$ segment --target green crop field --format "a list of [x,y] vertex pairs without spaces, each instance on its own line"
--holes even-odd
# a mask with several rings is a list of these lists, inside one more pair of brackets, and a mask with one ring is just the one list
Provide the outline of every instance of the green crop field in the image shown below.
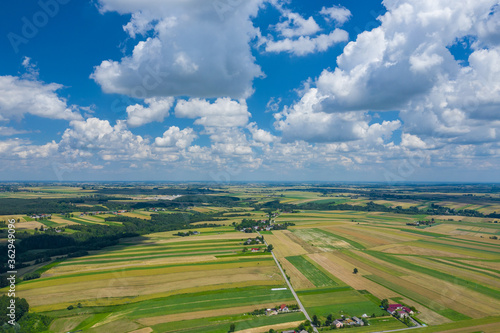
[[308,280],[312,282],[315,286],[319,288],[331,286],[336,286],[337,284],[329,275],[329,274],[323,271],[301,256],[292,256],[285,258],[296,267],[301,272],[306,276]]

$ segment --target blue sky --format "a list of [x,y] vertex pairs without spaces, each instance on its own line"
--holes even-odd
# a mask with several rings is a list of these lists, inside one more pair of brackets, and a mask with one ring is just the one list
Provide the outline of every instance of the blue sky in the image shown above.
[[0,14],[0,134],[0,180],[193,180],[216,181],[274,180],[293,181],[500,181],[498,169],[500,124],[500,13],[498,1],[392,0],[383,1],[177,0],[97,0],[93,1],[45,0],[5,3]]

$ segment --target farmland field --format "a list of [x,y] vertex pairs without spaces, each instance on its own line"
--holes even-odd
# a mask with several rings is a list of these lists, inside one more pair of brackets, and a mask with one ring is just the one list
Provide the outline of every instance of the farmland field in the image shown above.
[[[0,220],[17,219],[20,238],[67,237],[88,243],[89,250],[62,257],[47,243],[51,255],[43,257],[39,253],[45,250],[38,245],[23,255],[31,258],[26,268],[19,268],[20,275],[39,273],[40,277],[16,283],[17,293],[29,302],[30,312],[47,316],[53,319],[44,333],[76,331],[93,332],[214,332],[224,333],[234,323],[236,332],[255,333],[295,328],[307,318],[299,310],[276,315],[251,314],[254,310],[275,308],[281,304],[293,306],[297,303],[267,246],[256,238],[261,236],[273,247],[273,252],[308,314],[325,323],[328,317],[354,316],[366,318],[371,326],[357,327],[352,331],[367,332],[406,328],[405,324],[379,307],[383,298],[392,303],[401,303],[416,308],[415,318],[427,325],[421,332],[439,332],[443,330],[487,331],[500,320],[500,226],[494,218],[408,212],[416,206],[426,209],[435,201],[420,200],[417,194],[406,200],[371,199],[364,193],[351,194],[346,187],[329,196],[317,191],[305,191],[300,187],[276,187],[271,191],[263,187],[230,186],[218,190],[213,199],[203,198],[198,206],[192,204],[163,208],[155,201],[149,202],[146,195],[137,196],[136,200],[108,200],[107,205],[117,208],[99,212],[91,212],[98,202],[81,203],[43,218],[28,213],[4,215]],[[77,197],[79,202],[91,191],[80,192],[75,188],[43,186],[26,192],[29,199],[35,193],[48,200]],[[460,196],[449,194],[452,199],[443,201],[442,207],[481,211],[496,208],[491,198],[478,203],[481,197],[472,197],[473,203],[468,203]],[[104,247],[93,246],[97,231],[126,230],[131,234],[108,240]],[[276,227],[267,231],[239,230],[238,226],[244,219]],[[170,217],[187,215],[181,222],[187,224],[180,229],[166,224],[161,232],[155,223],[174,222]],[[371,211],[328,209],[332,205],[343,204],[361,207],[374,203]],[[138,202],[147,208],[119,209]],[[133,233],[141,224],[148,225],[148,232]],[[220,204],[223,190],[232,199]],[[273,209],[265,207],[278,204],[286,206]],[[4,194],[11,200],[20,194]]]

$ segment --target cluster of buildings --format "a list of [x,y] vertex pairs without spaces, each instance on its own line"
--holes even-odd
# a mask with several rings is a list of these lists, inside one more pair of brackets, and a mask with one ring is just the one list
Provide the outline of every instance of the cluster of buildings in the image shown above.
[[[342,316],[340,319],[335,319],[332,323],[332,325],[336,326],[338,328],[342,328],[345,326],[352,326],[356,325],[360,326],[364,326],[364,322],[362,320],[355,316],[349,317],[351,318]],[[363,317],[367,316],[368,315],[364,314]]]
[[286,304],[281,304],[278,308],[268,309],[266,311],[266,315],[270,316],[271,315],[276,315],[280,313],[286,313],[291,312]]
[[262,241],[258,238],[253,238],[255,239],[249,238],[244,242],[244,246],[245,245],[262,244]]
[[389,304],[387,310],[390,314],[399,318],[404,318],[414,314],[412,310],[407,307],[400,304]]
[[36,220],[42,219],[46,219],[51,218],[52,214],[34,214],[29,217]]

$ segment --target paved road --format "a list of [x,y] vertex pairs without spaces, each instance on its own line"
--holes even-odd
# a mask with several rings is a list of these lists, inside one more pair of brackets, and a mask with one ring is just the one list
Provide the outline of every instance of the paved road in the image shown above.
[[381,331],[371,332],[374,333],[384,333],[391,332],[404,331],[414,329],[422,328],[425,326],[419,326],[417,327],[411,327],[399,329],[391,330]]
[[[278,261],[274,253],[275,252],[270,251],[275,261],[285,280],[289,288],[297,302],[301,310],[309,321],[312,321],[310,317],[301,302],[293,288],[286,276],[286,275]],[[318,330],[313,325],[313,330],[317,333],[318,333]],[[267,247],[269,245],[268,244],[266,240],[264,238],[264,242]],[[262,236],[258,231],[259,236]]]

